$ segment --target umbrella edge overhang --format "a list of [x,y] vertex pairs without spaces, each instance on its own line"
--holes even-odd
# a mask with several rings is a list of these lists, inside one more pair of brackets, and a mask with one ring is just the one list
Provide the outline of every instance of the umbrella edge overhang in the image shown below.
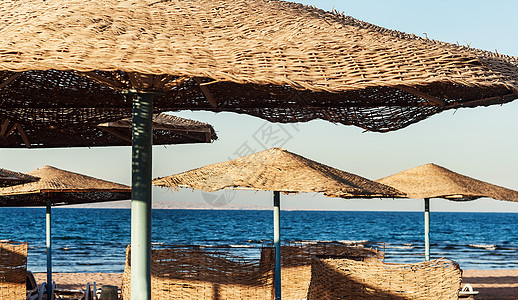
[[214,192],[222,190],[241,190],[256,191],[279,192],[286,194],[313,193],[321,193],[327,197],[344,198],[348,199],[355,198],[408,198],[406,194],[394,188],[390,187],[392,189],[396,191],[392,194],[374,193],[370,194],[363,192],[360,189],[358,194],[350,191],[331,190],[297,190],[281,188],[276,189],[274,188],[259,188],[240,186],[221,186],[214,188],[210,188],[197,186],[193,186],[186,184],[167,184],[162,182],[160,177],[153,180],[153,185],[159,187],[166,188],[172,190],[179,191],[179,188],[188,188],[205,192]]
[[[29,191],[14,191],[10,192],[6,191],[0,191],[0,196],[12,195],[27,194],[43,194],[66,193],[92,193],[90,192],[97,193],[111,193],[109,192],[120,193],[131,192],[130,188],[126,189],[105,189],[101,190],[97,189],[50,189],[52,190],[45,189]],[[8,190],[11,187],[7,187]]]
[[[459,194],[406,194],[400,197],[403,198],[412,199],[416,200],[421,199],[443,199],[452,201],[461,202],[473,201],[482,198],[491,198],[485,195],[479,195],[471,194],[467,195]],[[496,200],[505,201],[507,200],[496,199],[493,198],[492,199]]]
[[401,197],[405,195],[403,192],[382,183],[374,182],[364,177],[343,171],[307,158],[282,148],[275,147],[238,158],[211,164],[168,176],[154,178],[151,183],[156,186],[169,187],[178,191],[178,187],[187,187],[208,192],[213,192],[224,188],[283,192],[284,193],[296,193],[303,192],[328,194],[325,196],[348,198],[375,198],[379,197],[390,198]]
[[492,197],[488,195],[482,194],[452,194],[448,195],[409,195],[404,198],[415,199],[443,199],[456,202],[466,202],[473,201],[485,198],[500,201],[514,202],[518,202],[518,199],[500,199],[497,197]]
[[211,189],[207,189],[203,188],[190,186],[185,184],[175,185],[170,186],[160,183],[160,180],[165,177],[158,177],[153,180],[153,185],[159,187],[164,188],[173,189],[177,191],[181,188],[189,188],[195,190],[199,190],[205,192],[216,192],[222,190],[236,190],[259,191],[273,192],[275,191],[290,195],[290,194],[311,193],[323,193],[326,197],[345,198],[408,198],[405,194],[399,191],[395,194],[372,194],[368,195],[362,194],[355,194],[348,192],[338,191],[334,191],[312,190],[301,191],[286,189],[259,189],[251,187],[237,186],[222,186],[218,188]]

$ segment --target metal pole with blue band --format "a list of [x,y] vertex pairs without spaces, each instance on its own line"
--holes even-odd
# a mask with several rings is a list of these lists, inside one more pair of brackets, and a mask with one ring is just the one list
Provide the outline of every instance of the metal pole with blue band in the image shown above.
[[152,171],[152,129],[153,97],[152,93],[141,92],[137,91],[131,93],[133,100],[132,141],[132,190],[131,213],[131,300],[149,300],[151,297],[151,213],[152,193],[151,189]]

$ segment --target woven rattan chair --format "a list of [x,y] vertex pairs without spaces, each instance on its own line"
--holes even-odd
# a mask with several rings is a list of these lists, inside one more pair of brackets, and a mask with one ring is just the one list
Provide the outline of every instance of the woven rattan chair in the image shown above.
[[438,259],[430,261],[411,264],[386,264],[377,259],[357,260],[336,257],[312,256],[312,273],[311,282],[308,294],[308,299],[316,299],[320,300],[331,299],[367,299],[371,300],[378,299],[418,299],[422,300],[439,299],[457,299],[461,283],[461,270],[456,262],[445,259]]
[[12,242],[0,242],[0,299],[5,300],[20,300],[26,298],[26,287],[27,265],[27,254],[28,244],[26,243]]
[[[262,264],[257,260],[246,260],[240,257],[231,255],[226,251],[216,251],[187,248],[153,249],[151,255],[151,299],[263,299],[272,300],[273,282],[273,264]],[[131,295],[131,286],[130,282],[131,274],[130,256],[131,252],[129,245],[126,254],[126,263],[123,276],[122,291],[122,298],[129,300]]]
[[[348,245],[341,243],[331,242],[306,243],[291,241],[287,241],[281,248],[281,293],[283,299],[303,299],[307,297],[309,287],[311,278],[311,259],[312,255],[335,255],[360,258],[375,257],[383,259],[385,253],[372,249],[365,248],[361,245]],[[274,263],[274,247],[263,247],[261,254],[261,261]]]

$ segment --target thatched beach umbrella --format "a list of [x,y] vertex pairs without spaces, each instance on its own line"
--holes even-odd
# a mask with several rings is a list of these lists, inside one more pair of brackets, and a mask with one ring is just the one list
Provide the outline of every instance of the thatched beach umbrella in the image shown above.
[[158,186],[175,188],[187,187],[208,192],[212,192],[223,189],[236,189],[274,191],[274,241],[276,258],[275,271],[275,291],[276,299],[280,299],[281,289],[280,270],[281,266],[280,229],[280,192],[289,193],[311,192],[322,193],[327,196],[348,198],[403,197],[402,193],[385,185],[374,182],[362,177],[333,168],[279,148],[273,148],[225,162],[213,164],[170,176],[154,179],[153,184]]
[[203,0],[192,3],[180,1],[118,0],[63,1],[59,0],[2,1],[0,21],[2,36],[0,43],[0,74],[1,114],[34,121],[39,119],[49,123],[59,120],[72,124],[96,124],[128,117],[131,112],[131,102],[126,93],[154,92],[154,108],[161,111],[182,109],[228,111],[255,115],[274,122],[298,122],[321,119],[381,132],[402,128],[446,109],[506,103],[518,98],[518,58],[422,38],[413,35],[386,29],[345,16],[294,3],[280,1],[226,0]]
[[[112,146],[131,146],[131,119],[127,118],[111,122],[102,123],[95,126],[69,126],[61,124],[54,124],[50,125],[45,123],[39,124],[34,123],[26,124],[9,119],[0,117],[0,123],[7,124],[14,130],[8,130],[4,136],[0,135],[0,148],[44,148],[67,147],[89,147]],[[218,138],[212,125],[162,113],[153,115],[153,145],[162,145],[196,143],[210,143]]]
[[298,122],[321,119],[381,132],[399,129],[447,109],[506,103],[518,98],[517,58],[426,39],[379,27],[345,16],[290,2],[263,0],[210,0],[188,1],[114,0],[65,1],[60,0],[7,0],[0,3],[0,115],[8,118],[90,125],[113,121],[130,116],[133,106],[133,145],[132,258],[132,288],[134,300],[150,299],[151,112],[183,109],[225,111],[249,114],[276,122]]
[[491,184],[463,175],[457,173],[440,166],[430,163],[403,171],[393,175],[376,180],[378,182],[395,188],[407,194],[408,198],[420,199],[423,198],[425,205],[425,260],[428,261],[430,257],[430,250],[429,231],[430,221],[429,216],[430,202],[430,198],[442,198],[454,201],[469,201],[484,197],[501,200],[518,202],[518,192],[513,190]]
[[39,179],[39,178],[22,173],[12,171],[1,168],[0,169],[0,188],[15,185],[31,182],[40,180]]
[[[51,206],[61,205],[111,201],[131,199],[131,188],[127,186],[63,170],[49,166],[45,166],[29,172],[26,174],[40,178],[38,181],[15,186],[0,188],[0,206],[7,207],[30,206],[46,206],[46,236],[47,258],[47,293],[52,296],[52,271],[51,248]],[[46,299],[51,299],[50,296]]]

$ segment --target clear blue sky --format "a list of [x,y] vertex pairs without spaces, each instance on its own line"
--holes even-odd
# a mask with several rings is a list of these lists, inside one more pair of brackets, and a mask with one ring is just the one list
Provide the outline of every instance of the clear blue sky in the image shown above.
[[[276,145],[315,160],[374,180],[419,165],[432,162],[469,176],[513,189],[518,190],[518,141],[516,132],[518,128],[518,101],[507,105],[445,112],[399,131],[384,134],[364,133],[359,128],[336,125],[322,121],[313,121],[295,126],[271,124],[253,117],[228,113],[183,112],[178,115],[210,123],[217,129],[220,139],[211,145],[154,146],[154,176],[164,176],[236,157],[236,153],[244,143],[258,151]],[[381,26],[431,38],[454,43],[469,44],[473,47],[518,56],[518,19],[515,15],[518,10],[518,1],[447,1],[443,0],[431,1],[374,1],[370,0],[354,1],[312,1],[299,1],[327,10],[334,8],[356,18]],[[0,150],[0,167],[21,171],[28,171],[47,164],[61,168],[109,180],[130,184],[130,147],[110,149]],[[423,210],[422,200],[347,200],[327,198],[320,195],[284,196],[282,206],[287,208],[334,209],[349,210]],[[518,204],[484,199],[466,203],[458,203],[436,199],[432,201],[432,211],[507,211],[518,212]],[[154,200],[204,201],[200,192],[188,190],[172,193],[168,190],[154,188]],[[233,201],[239,204],[271,205],[271,192],[238,192]],[[284,139],[276,144],[260,138],[259,131],[265,125],[282,131]]]

